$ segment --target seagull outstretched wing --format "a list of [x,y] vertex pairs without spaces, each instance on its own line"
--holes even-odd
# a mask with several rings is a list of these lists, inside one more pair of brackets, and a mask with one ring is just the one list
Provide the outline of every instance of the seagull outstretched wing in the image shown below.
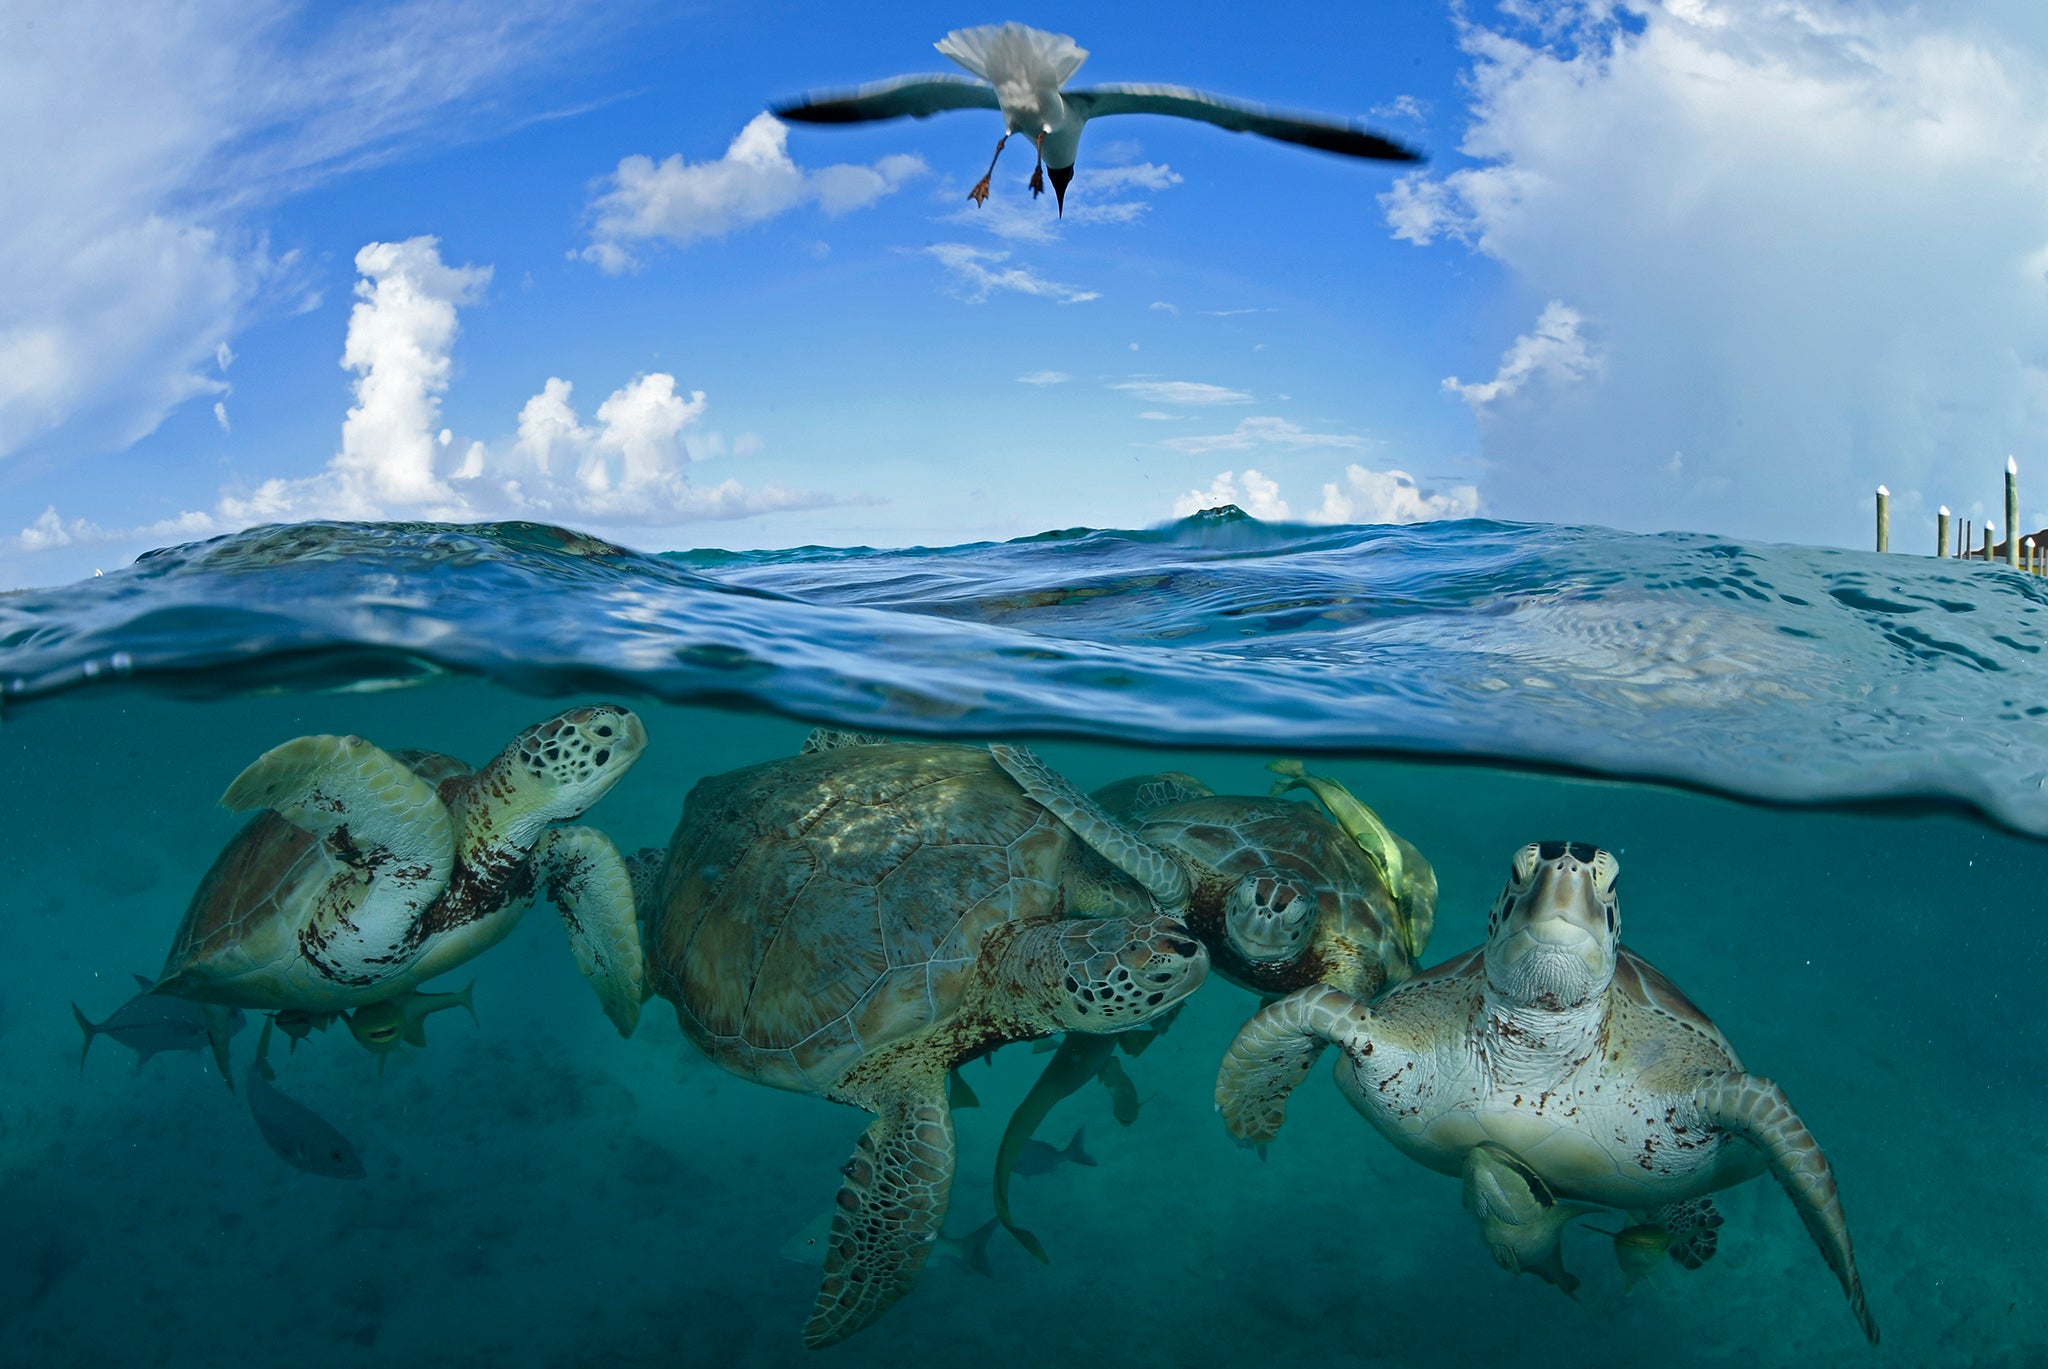
[[910,117],[923,118],[949,110],[965,108],[1000,109],[996,92],[991,85],[962,76],[939,74],[905,76],[865,85],[851,91],[819,93],[771,108],[777,119],[813,123],[852,123]]
[[1194,119],[1228,129],[1353,157],[1406,162],[1422,161],[1421,154],[1399,143],[1352,124],[1276,112],[1255,104],[1235,101],[1185,87],[1154,84],[1118,84],[1063,91],[1061,96],[1070,109],[1089,119],[1117,114],[1146,113]]

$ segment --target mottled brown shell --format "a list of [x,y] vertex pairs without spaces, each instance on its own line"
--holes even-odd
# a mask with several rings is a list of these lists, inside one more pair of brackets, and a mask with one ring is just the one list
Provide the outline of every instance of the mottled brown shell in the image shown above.
[[653,990],[675,1002],[684,1032],[719,1064],[744,1076],[794,1091],[824,1093],[861,1057],[956,1012],[987,933],[1008,921],[1056,918],[1064,913],[1058,877],[1072,832],[1026,796],[982,748],[924,743],[846,747],[793,757],[705,779],[692,790],[672,841],[646,931]]
[[[1320,981],[1367,1000],[1388,983],[1407,977],[1416,968],[1401,935],[1393,903],[1380,876],[1353,839],[1315,807],[1280,797],[1209,796],[1156,808],[1144,813],[1137,826],[1139,837],[1182,858],[1194,880],[1188,924],[1210,949],[1213,967],[1237,983],[1263,993],[1282,994]],[[1224,901],[1242,876],[1265,865],[1297,874],[1317,899],[1317,929],[1309,950],[1294,961],[1257,965],[1234,954],[1223,930]]]
[[[275,931],[274,923],[293,929],[304,927],[313,915],[312,898],[327,889],[328,865],[310,859],[318,840],[270,811],[260,812],[230,840],[196,888],[158,980],[188,997],[206,999],[206,984],[217,977],[235,974],[243,968],[243,951],[255,933]],[[444,801],[453,799],[447,783],[473,773],[463,761],[437,753],[409,750],[392,754],[425,780],[440,787]]]

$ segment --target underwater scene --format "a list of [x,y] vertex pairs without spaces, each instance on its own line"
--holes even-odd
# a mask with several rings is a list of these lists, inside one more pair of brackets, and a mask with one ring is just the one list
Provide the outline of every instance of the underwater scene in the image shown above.
[[78,585],[0,595],[0,776],[8,796],[0,959],[0,1360],[33,1365],[372,1364],[1232,1364],[1333,1356],[1348,1364],[2016,1364],[2048,1361],[2038,1250],[2048,1220],[2038,899],[2048,880],[2043,581],[1953,561],[1491,521],[1308,529],[1222,512],[1143,532],[1072,530],[995,546],[643,555],[541,525],[295,525],[167,550]]

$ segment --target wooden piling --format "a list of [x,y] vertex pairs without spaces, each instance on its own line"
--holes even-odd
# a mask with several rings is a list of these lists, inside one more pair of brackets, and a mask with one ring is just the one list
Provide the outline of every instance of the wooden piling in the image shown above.
[[1946,505],[1939,507],[1937,518],[1937,543],[1936,554],[1937,558],[1946,558],[1949,554],[1951,512]]
[[2019,565],[2019,539],[2020,515],[2017,488],[2017,471],[2016,460],[2009,454],[2005,478],[2006,558],[2009,568],[2017,569]]
[[1889,493],[1887,486],[1881,485],[1876,488],[1876,550],[1881,553],[1888,552],[1890,524]]
[[1988,565],[1993,559],[1996,544],[1995,539],[1995,525],[1987,522],[1983,531],[1982,552],[1983,558]]

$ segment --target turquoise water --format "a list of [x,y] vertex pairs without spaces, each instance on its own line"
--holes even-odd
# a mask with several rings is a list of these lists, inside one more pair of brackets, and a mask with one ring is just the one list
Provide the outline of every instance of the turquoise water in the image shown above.
[[[102,580],[0,598],[0,774],[9,797],[0,947],[0,1361],[41,1364],[786,1364],[1232,1364],[1331,1354],[1357,1364],[1986,1364],[2048,1359],[2036,1254],[2047,1213],[2037,904],[2048,874],[2041,581],[1929,560],[1482,522],[1402,529],[1272,529],[1220,517],[1147,534],[1069,533],[991,548],[641,557],[551,531],[319,527],[266,532],[156,555]],[[1061,1103],[1039,1134],[1059,1146],[1080,1126],[1098,1165],[1016,1178],[1012,1202],[1053,1256],[1044,1266],[998,1232],[988,1275],[935,1261],[911,1296],[842,1347],[808,1354],[797,1339],[819,1274],[777,1253],[830,1202],[864,1114],[740,1081],[697,1056],[658,999],[628,1041],[606,1023],[545,907],[442,988],[474,980],[477,1021],[449,1012],[386,1071],[339,1030],[275,1052],[279,1086],[344,1132],[368,1173],[344,1183],[287,1166],[199,1053],[164,1054],[137,1073],[118,1043],[98,1041],[80,1072],[72,1001],[98,1021],[158,969],[193,887],[240,822],[215,800],[259,752],[302,733],[350,733],[484,762],[521,728],[577,701],[630,704],[649,729],[647,754],[586,817],[626,849],[665,844],[696,779],[796,751],[813,722],[972,739],[1022,735],[1084,788],[1145,770],[1187,769],[1221,793],[1265,793],[1271,757],[1310,754],[1432,859],[1442,891],[1429,964],[1475,945],[1517,845],[1565,837],[1613,849],[1624,867],[1623,938],[1710,1012],[1753,1070],[1780,1080],[1833,1161],[1883,1347],[1868,1348],[1784,1195],[1766,1178],[1724,1193],[1720,1254],[1696,1273],[1667,1266],[1625,1296],[1608,1240],[1579,1226],[1565,1237],[1578,1298],[1495,1267],[1449,1180],[1400,1158],[1315,1071],[1264,1163],[1231,1143],[1210,1107],[1217,1060],[1257,999],[1215,977],[1156,1046],[1125,1063],[1145,1103],[1127,1128],[1094,1086]],[[972,1067],[950,1231],[985,1220],[996,1138],[1046,1059],[1017,1044]]]

